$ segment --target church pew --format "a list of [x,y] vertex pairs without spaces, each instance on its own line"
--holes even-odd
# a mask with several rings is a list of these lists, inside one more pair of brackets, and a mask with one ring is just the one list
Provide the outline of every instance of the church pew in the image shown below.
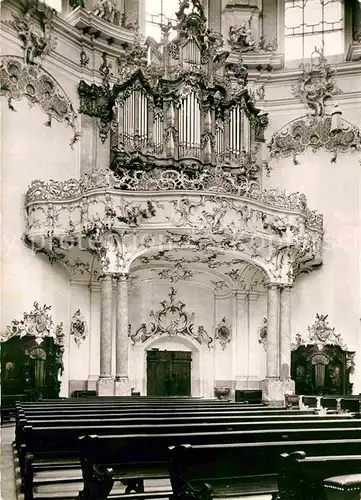
[[97,426],[85,428],[81,426],[68,428],[37,428],[25,427],[24,432],[24,438],[25,444],[20,447],[19,459],[24,477],[30,452],[38,463],[43,459],[47,465],[65,464],[71,458],[75,464],[79,453],[79,445],[78,438],[85,433],[98,435],[100,440],[103,436],[116,436],[118,443],[122,442],[122,447],[129,454],[134,450],[144,447],[155,461],[166,461],[166,451],[169,446],[189,442],[193,444],[216,443],[255,442],[261,439],[266,442],[279,441],[292,441],[307,439],[338,439],[347,440],[361,437],[361,427],[328,427],[327,421],[323,427],[319,428],[304,424],[301,428],[288,427],[264,429],[255,429],[236,431],[193,432],[192,426],[187,427],[187,432],[166,432],[166,428],[162,428],[162,433],[155,434],[143,434],[134,432],[130,434],[121,434],[118,426]]
[[[228,441],[233,445],[238,440],[250,442],[262,439],[266,443],[270,444],[274,441],[286,439],[285,445],[289,439],[293,442],[297,439],[302,442],[305,438],[312,438],[319,442],[321,438],[329,438],[333,433],[337,440],[331,441],[334,443],[339,440],[347,446],[349,442],[352,447],[356,441],[361,445],[361,439],[346,439],[347,435],[354,438],[350,433],[337,429],[327,429],[323,431],[319,429],[305,430],[286,429],[288,435],[284,434],[285,429],[274,432],[266,430],[262,432],[256,431],[249,433],[205,433],[197,435],[193,433],[184,433],[177,435],[159,435],[107,436],[101,435],[97,436],[98,448],[108,450],[109,444],[114,438],[119,454],[127,457],[127,461],[138,462],[143,461],[155,463],[158,471],[162,469],[159,464],[163,465],[163,475],[165,474],[167,458],[167,447],[172,443],[190,442],[195,443],[221,442]],[[60,442],[68,444],[58,449],[53,437],[48,435],[46,439],[42,440],[33,435],[34,441],[32,446],[34,454],[28,454],[25,461],[25,469],[24,492],[32,491],[34,476],[42,470],[53,469],[63,470],[63,474],[67,474],[71,465],[65,462],[53,463],[49,460],[52,456],[63,456],[69,457],[69,441],[64,434]],[[37,462],[35,457],[45,451],[48,459],[45,463]],[[360,429],[356,429],[356,435],[360,437]],[[73,455],[74,457],[79,453],[78,449]],[[134,481],[130,482],[130,486],[135,485]],[[136,483],[139,487],[140,483],[139,478]],[[74,477],[68,480],[73,483]],[[124,476],[131,476],[130,472]],[[65,449],[68,450],[64,455]]]
[[18,415],[16,422],[15,435],[15,440],[18,450],[23,441],[22,437],[24,426],[29,425],[36,427],[50,427],[55,426],[62,427],[76,425],[86,425],[90,419],[89,425],[121,425],[134,423],[132,425],[158,425],[164,423],[184,424],[185,425],[207,423],[211,424],[216,423],[222,423],[227,424],[228,422],[255,421],[290,420],[306,420],[306,417],[312,417],[316,420],[320,418],[311,412],[307,411],[303,412],[286,412],[280,412],[263,414],[245,413],[239,413],[235,415],[214,412],[210,414],[198,414],[190,416],[189,414],[182,415],[178,413],[176,417],[173,415],[164,414],[160,417],[151,415],[150,420],[142,416],[143,422],[138,414],[124,416],[112,415],[103,415],[98,413],[90,415],[59,417],[59,414],[56,419],[46,418],[40,419]]
[[296,500],[300,500],[305,499],[314,500],[323,498],[323,481],[332,474],[350,474],[361,471],[361,455],[323,456],[307,456],[303,450],[290,453],[285,453],[281,454],[280,471],[278,477],[278,486],[280,494],[280,500],[292,498]]
[[[169,472],[174,498],[189,498],[203,500],[217,496],[225,497],[251,495],[268,493],[277,496],[277,475],[281,453],[296,451],[301,447],[308,453],[341,455],[345,448],[353,454],[361,445],[360,438],[355,440],[326,440],[278,442],[270,442],[241,443],[170,446],[171,460],[169,467]],[[107,499],[115,481],[136,471],[139,481],[134,483],[140,495],[143,491],[140,479],[150,469],[160,465],[149,454],[144,446],[140,446],[129,455],[117,437],[89,436],[84,438],[81,448],[83,478],[84,484],[83,492],[87,492],[86,500],[96,493],[98,500]],[[198,493],[194,486],[200,486]],[[210,486],[204,486],[204,481]]]
[[115,429],[117,433],[125,434],[134,433],[150,434],[173,433],[182,432],[185,428],[189,429],[193,432],[215,432],[249,430],[253,429],[300,428],[310,427],[317,428],[322,428],[326,426],[342,428],[355,428],[361,425],[359,422],[352,418],[330,417],[304,416],[306,417],[296,419],[289,417],[278,420],[253,420],[242,419],[223,422],[216,420],[212,422],[193,422],[185,418],[180,422],[172,423],[167,420],[166,423],[162,422],[146,422],[141,424],[132,421],[104,420],[97,419],[76,421],[72,420],[64,421],[60,420],[56,422],[41,422],[38,424],[33,421],[20,422],[25,425],[17,428],[16,435],[16,443],[18,450],[26,440],[26,433],[31,429],[42,428],[40,429],[53,428],[60,430],[76,427],[90,433],[97,432],[99,428],[108,427]]
[[361,469],[360,467],[356,474],[338,475],[333,477],[329,477],[324,480],[324,493],[326,497],[326,500],[361,500]]

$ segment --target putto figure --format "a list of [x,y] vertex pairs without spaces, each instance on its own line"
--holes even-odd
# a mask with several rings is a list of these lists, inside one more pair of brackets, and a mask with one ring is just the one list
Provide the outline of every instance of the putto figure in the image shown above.
[[246,22],[242,22],[239,26],[230,26],[229,31],[229,39],[228,41],[230,46],[234,49],[244,52],[250,51],[255,49],[255,41],[252,35],[251,28],[251,20],[248,21],[248,27]]

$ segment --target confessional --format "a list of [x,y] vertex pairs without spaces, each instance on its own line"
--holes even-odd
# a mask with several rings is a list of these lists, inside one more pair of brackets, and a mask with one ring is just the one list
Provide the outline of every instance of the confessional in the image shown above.
[[37,342],[34,336],[27,335],[23,337],[15,336],[6,341],[1,344],[1,373],[2,401],[8,401],[21,399],[34,400],[46,398],[58,398],[60,389],[59,372],[62,368],[62,346],[57,344],[52,337],[46,337],[41,340],[41,343]]
[[295,383],[296,394],[309,395],[348,395],[352,394],[352,385],[350,382],[350,374],[352,366],[349,361],[354,353],[345,350],[338,345],[324,345],[321,350],[317,345],[302,345],[292,352],[291,363],[291,375]]

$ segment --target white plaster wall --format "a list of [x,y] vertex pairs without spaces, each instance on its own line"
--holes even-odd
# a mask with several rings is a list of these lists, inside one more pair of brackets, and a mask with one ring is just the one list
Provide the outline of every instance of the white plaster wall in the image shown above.
[[[304,154],[296,157],[300,164],[294,166],[290,158],[272,162],[273,171],[270,177],[264,179],[264,186],[278,186],[288,192],[300,191],[306,194],[309,207],[320,211],[324,216],[324,251],[322,268],[307,275],[302,275],[298,277],[292,292],[292,337],[297,333],[306,334],[308,326],[314,322],[316,313],[328,314],[329,323],[341,335],[349,350],[360,350],[360,282],[361,278],[359,233],[361,221],[360,178],[360,166],[357,156],[339,154],[336,164],[330,162],[330,153],[322,151],[315,153],[308,151]],[[356,361],[356,371],[353,378],[355,394],[361,391],[361,370],[360,357]]]
[[[171,285],[178,291],[175,301],[180,300],[186,304],[185,309],[188,313],[195,312],[195,332],[199,325],[203,325],[208,334],[213,337],[214,333],[214,300],[213,291],[203,285],[195,283],[181,282],[173,284],[167,281],[154,279],[137,282],[130,291],[129,302],[129,320],[132,326],[132,332],[136,331],[144,321],[149,326],[151,322],[150,311],[158,311],[161,307],[160,302],[167,298]],[[146,394],[146,349],[156,346],[160,348],[166,345],[168,350],[178,350],[189,349],[193,351],[192,376],[192,394],[209,397],[213,396],[214,378],[214,348],[209,349],[206,345],[201,346],[196,342],[184,337],[172,338],[162,336],[142,344],[136,344],[136,346],[130,346],[129,355],[129,366],[131,386],[136,391]],[[178,349],[179,345],[183,348]],[[152,345],[155,340],[156,344]]]
[[72,381],[85,381],[88,379],[89,371],[89,361],[90,339],[89,331],[91,331],[90,296],[90,290],[86,283],[71,282],[71,286],[70,317],[79,309],[83,315],[88,329],[88,334],[85,340],[82,341],[78,347],[72,335],[70,338],[70,346],[69,350],[70,354],[70,362],[69,379]]
[[[63,321],[66,335],[69,330],[69,282],[66,270],[62,267],[55,264],[51,265],[44,256],[36,255],[26,247],[22,240],[25,227],[24,198],[25,193],[32,180],[39,178],[46,180],[53,178],[64,179],[74,176],[75,162],[75,152],[69,148],[69,129],[63,124],[54,122],[51,128],[45,127],[46,116],[36,105],[30,109],[25,99],[13,102],[16,112],[9,110],[5,99],[1,99],[2,109],[2,148],[1,153],[2,175],[2,242],[1,263],[2,285],[2,304],[1,327],[3,331],[12,319],[22,317],[23,312],[31,310],[34,300],[52,306],[52,314],[56,323]],[[68,373],[68,339],[65,346],[64,361],[65,369],[63,377],[62,396],[66,393]]]

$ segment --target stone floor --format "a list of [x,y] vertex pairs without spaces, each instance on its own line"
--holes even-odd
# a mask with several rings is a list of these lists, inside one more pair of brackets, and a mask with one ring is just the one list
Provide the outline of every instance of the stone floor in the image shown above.
[[[1,500],[21,500],[22,495],[17,496],[16,491],[13,456],[12,445],[14,438],[14,424],[4,424],[1,428]],[[242,500],[271,500],[271,495],[263,495],[261,496],[256,496],[242,497]]]
[[1,500],[17,500],[15,485],[14,467],[12,445],[14,438],[14,425],[6,424],[1,427]]

